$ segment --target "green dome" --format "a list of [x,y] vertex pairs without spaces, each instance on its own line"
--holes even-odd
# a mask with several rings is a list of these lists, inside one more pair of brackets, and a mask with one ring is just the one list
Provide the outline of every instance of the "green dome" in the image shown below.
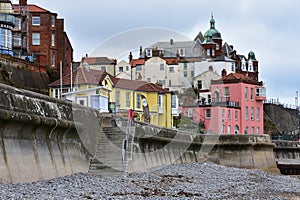
[[221,39],[221,33],[217,30],[215,28],[215,20],[213,19],[213,15],[210,21],[210,28],[209,30],[205,32],[204,36],[205,40],[207,40],[208,42],[209,37],[212,37],[212,39]]
[[256,60],[255,59],[255,53],[252,51],[251,50],[248,54],[248,59]]

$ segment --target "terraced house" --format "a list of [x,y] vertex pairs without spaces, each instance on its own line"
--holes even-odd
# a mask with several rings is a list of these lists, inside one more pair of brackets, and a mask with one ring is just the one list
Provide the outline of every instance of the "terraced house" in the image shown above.
[[80,67],[71,74],[64,75],[62,79],[49,84],[49,96],[63,99],[77,103],[86,106],[95,108],[102,112],[109,112],[114,112],[120,116],[128,117],[128,110],[132,110],[134,113],[134,119],[140,121],[154,125],[170,128],[173,126],[173,118],[179,116],[178,101],[177,96],[173,94],[168,90],[163,88],[157,84],[140,81],[117,78],[114,77],[105,71],[101,70],[90,69],[84,62]]
[[110,77],[109,88],[110,86],[112,91],[110,101],[115,107],[117,112],[121,115],[126,116],[129,109],[133,110],[135,120],[144,122],[159,126],[170,128],[173,126],[173,118],[179,116],[178,104],[178,100],[176,95],[172,94],[169,90],[165,89],[158,85],[153,83],[149,83],[145,81],[140,81],[124,79]]

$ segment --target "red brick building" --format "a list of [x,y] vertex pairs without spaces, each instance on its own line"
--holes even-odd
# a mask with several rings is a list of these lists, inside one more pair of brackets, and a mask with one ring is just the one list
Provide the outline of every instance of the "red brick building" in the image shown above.
[[20,25],[22,33],[21,36],[23,51],[26,49],[25,54],[34,61],[40,56],[45,57],[45,65],[58,74],[59,74],[60,70],[60,61],[62,64],[62,68],[63,74],[68,74],[70,71],[70,67],[73,60],[73,49],[67,34],[64,30],[64,19],[57,19],[57,13],[53,13],[47,10],[36,5],[27,4],[27,0],[19,0],[19,4],[14,4],[14,11],[17,17],[19,14],[20,21]]

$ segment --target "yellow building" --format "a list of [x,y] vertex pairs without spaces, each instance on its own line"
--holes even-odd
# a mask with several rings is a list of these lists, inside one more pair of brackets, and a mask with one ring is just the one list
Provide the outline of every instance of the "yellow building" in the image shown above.
[[87,106],[96,108],[101,111],[108,112],[108,105],[110,105],[110,111],[122,116],[127,117],[130,109],[134,112],[134,119],[138,121],[149,123],[153,125],[169,128],[173,127],[173,117],[179,115],[178,102],[177,96],[172,94],[169,90],[165,89],[158,85],[153,83],[149,83],[145,81],[140,81],[116,78],[104,71],[91,69],[86,66],[79,68],[72,73],[67,75],[62,78],[62,85],[60,80],[55,81],[49,85],[49,95],[53,97],[65,99]]
[[171,92],[153,83],[149,83],[144,81],[140,81],[124,79],[116,78],[109,76],[105,80],[111,90],[110,102],[113,106],[113,110],[120,115],[124,116],[128,116],[128,110],[131,109],[134,113],[134,119],[140,121],[163,127],[171,128],[173,123],[174,109],[178,108],[178,103],[177,96],[172,94]]

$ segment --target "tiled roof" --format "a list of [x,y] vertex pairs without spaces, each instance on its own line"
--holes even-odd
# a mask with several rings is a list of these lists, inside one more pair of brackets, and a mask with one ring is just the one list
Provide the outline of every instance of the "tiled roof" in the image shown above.
[[222,80],[244,80],[251,81],[251,79],[240,73],[231,73],[229,74],[224,77],[222,77]]
[[[100,80],[103,80],[104,78],[107,74],[105,71],[97,70],[93,70],[91,69],[87,70],[82,67],[81,67],[72,72],[72,80],[73,84],[79,84],[77,85],[87,84],[94,85],[98,85]],[[66,74],[68,75],[63,76],[62,84],[63,86],[67,86],[70,85],[71,79],[71,74]],[[52,87],[60,86],[60,79],[56,81],[51,83],[47,86]]]
[[107,65],[116,64],[116,61],[114,59],[110,59],[106,57],[84,57],[83,59],[82,57],[82,62],[86,62],[90,65]]
[[169,91],[153,83],[151,83],[144,81],[130,80],[126,79],[112,78],[114,85],[117,88],[119,88],[131,90],[149,92],[167,93],[169,92]]
[[[27,7],[27,11],[30,12],[49,12],[49,11],[36,5],[30,4],[28,4]],[[20,10],[20,8],[18,4],[15,4],[13,5],[15,12],[19,12]]]
[[138,65],[144,65],[145,63],[145,59],[143,58],[139,58],[141,59],[132,59],[132,61],[130,63],[131,67],[136,67]]

